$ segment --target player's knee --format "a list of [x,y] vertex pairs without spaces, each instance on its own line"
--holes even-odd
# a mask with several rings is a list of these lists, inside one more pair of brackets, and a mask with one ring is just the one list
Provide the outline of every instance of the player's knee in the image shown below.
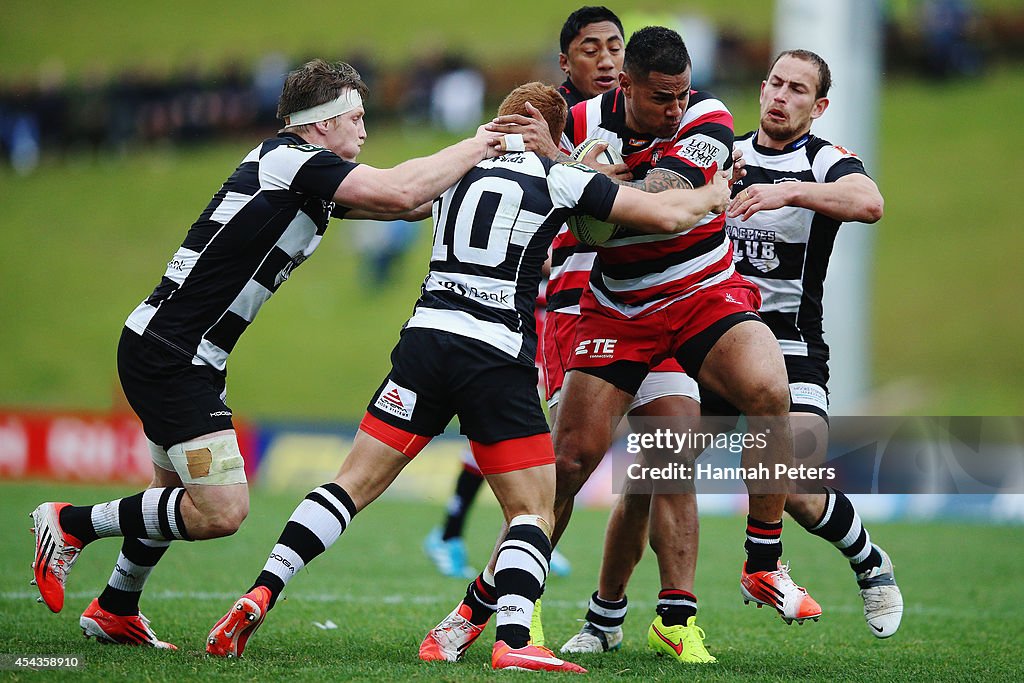
[[743,405],[738,406],[744,414],[755,416],[782,416],[788,414],[790,407],[790,398],[789,387],[784,379],[773,377],[764,377],[750,383],[746,390],[742,401]]
[[236,533],[247,516],[249,511],[249,502],[247,497],[210,506],[200,512],[202,516],[191,525],[188,530],[193,539],[210,539],[226,537]]
[[557,451],[556,464],[556,499],[574,496],[582,487],[590,473],[589,458],[585,450],[581,449],[575,440],[567,441],[565,451]]
[[237,531],[247,517],[249,512],[249,502],[247,496],[234,502],[227,514],[223,517],[222,530],[226,533],[223,535],[231,535]]
[[556,461],[556,501],[574,496],[580,486],[579,481],[582,471],[581,462],[577,459],[566,457],[565,458],[559,457]]
[[238,531],[248,514],[248,504],[243,507],[239,507],[228,510],[221,514],[207,520],[207,530],[208,538],[219,538],[232,535]]
[[554,446],[557,461],[561,463],[563,461],[574,470],[586,470],[588,464],[599,460],[604,455],[607,445],[601,437],[600,430],[588,429],[574,429],[561,429],[556,432]]

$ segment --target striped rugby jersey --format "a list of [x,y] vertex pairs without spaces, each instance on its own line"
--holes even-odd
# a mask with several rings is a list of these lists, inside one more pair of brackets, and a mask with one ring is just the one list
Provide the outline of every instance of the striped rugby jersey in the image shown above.
[[[598,305],[627,317],[641,316],[658,310],[705,287],[726,279],[733,273],[731,245],[724,232],[724,216],[710,213],[685,234],[643,235],[627,231],[597,248],[597,260],[588,280]],[[731,163],[733,136],[733,117],[721,101],[702,91],[691,91],[688,105],[677,132],[670,138],[655,138],[632,131],[626,125],[625,100],[621,87],[597,97],[580,103],[570,109],[561,144],[569,150],[590,138],[604,139],[621,152],[635,179],[643,178],[652,168],[666,169],[684,177],[695,187],[706,185],[715,170],[727,168]],[[562,260],[553,259],[552,270],[557,277],[569,276],[560,287],[564,291],[574,290],[581,281],[582,263],[571,255]],[[568,305],[568,296],[552,296],[557,305]],[[556,252],[563,245],[555,243]]]
[[[779,340],[783,354],[828,359],[828,348],[823,339],[822,320],[823,287],[828,264],[841,222],[811,209],[788,206],[772,210],[760,211],[744,222],[739,217],[726,219],[726,232],[733,242],[735,266],[738,272],[759,287],[762,298],[761,316]],[[732,190],[734,196],[751,185],[766,183],[799,182],[833,182],[846,175],[866,172],[862,163],[852,152],[809,134],[780,150],[763,147],[755,142],[755,132],[750,132],[735,141],[746,162],[747,175],[735,183]]]
[[325,148],[309,144],[297,135],[286,133],[262,142],[245,157],[190,228],[151,295],[130,314],[125,325],[138,334],[164,344],[199,365],[205,364],[225,372],[227,357],[264,302],[319,245],[334,208],[333,197],[340,183],[357,164],[344,160]]
[[413,314],[405,326],[438,329],[482,341],[533,367],[537,344],[534,309],[543,264],[553,237],[570,215],[585,213],[603,220],[610,211],[619,187],[604,176],[575,163],[556,163],[532,153],[512,153],[480,162],[433,204],[434,237],[430,267]]
[[[545,292],[546,311],[573,314],[579,314],[579,301],[583,290],[590,276],[595,257],[596,247],[579,243],[569,230],[567,226],[563,226],[554,239],[551,251],[551,269]],[[569,78],[557,89],[570,107],[586,99]]]

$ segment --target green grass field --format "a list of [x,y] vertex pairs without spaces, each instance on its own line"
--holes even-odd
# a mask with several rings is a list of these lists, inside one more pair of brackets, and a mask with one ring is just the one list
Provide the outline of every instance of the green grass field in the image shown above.
[[[422,665],[415,654],[423,634],[461,598],[465,582],[438,577],[419,549],[423,536],[441,515],[441,503],[414,503],[385,499],[362,513],[337,545],[292,582],[281,602],[238,661],[211,660],[202,655],[205,633],[255,577],[288,515],[302,495],[254,495],[251,515],[238,535],[216,541],[175,545],[152,577],[143,608],[159,635],[181,647],[177,653],[107,646],[81,639],[77,616],[104,585],[119,545],[108,539],[89,547],[75,567],[64,612],[55,616],[36,602],[29,582],[32,544],[27,514],[38,502],[55,497],[85,503],[126,494],[124,490],[63,485],[4,484],[0,486],[0,518],[7,530],[0,538],[0,654],[76,655],[86,663],[83,670],[62,675],[70,680],[107,680],[124,677],[137,681],[216,680],[490,680],[489,651],[493,626],[459,665]],[[888,641],[877,641],[866,628],[852,575],[837,550],[790,523],[785,534],[786,558],[792,560],[794,576],[823,604],[824,616],[819,623],[786,626],[772,612],[742,605],[736,578],[742,558],[742,519],[711,517],[702,521],[701,559],[697,583],[701,624],[718,665],[684,670],[644,650],[658,586],[653,556],[648,552],[630,587],[631,607],[623,649],[617,653],[576,657],[592,673],[591,680],[652,680],[682,677],[699,680],[901,680],[1021,680],[1020,633],[1024,632],[1024,587],[1019,580],[1024,528],[941,523],[869,525],[873,538],[891,551],[907,606],[901,630]],[[556,646],[574,633],[595,582],[606,511],[580,510],[560,547],[575,564],[572,576],[550,580],[544,603],[545,631]],[[468,542],[473,560],[480,561],[493,539],[499,513],[494,505],[477,507],[469,524]],[[35,680],[31,674],[2,672],[16,680]],[[312,624],[332,620],[337,630],[321,630]]]

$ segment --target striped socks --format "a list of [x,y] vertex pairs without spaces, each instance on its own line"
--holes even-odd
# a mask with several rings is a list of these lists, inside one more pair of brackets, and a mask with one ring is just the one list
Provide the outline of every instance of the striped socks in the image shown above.
[[170,545],[170,541],[154,540],[125,537],[116,565],[107,584],[98,599],[101,608],[116,615],[125,616],[136,616],[139,612],[139,600],[145,584],[154,567]]
[[348,494],[336,483],[331,482],[318,487],[309,493],[293,512],[252,588],[265,585],[271,592],[270,608],[274,605],[285,586],[302,568],[336,542],[347,527],[356,513],[356,508]]
[[659,592],[656,610],[657,614],[662,617],[662,622],[665,626],[686,625],[688,619],[696,615],[697,609],[697,599],[692,593],[679,589],[664,589]]
[[503,641],[513,649],[525,647],[530,640],[530,627],[535,602],[542,594],[548,570],[551,550],[551,545],[547,535],[535,522],[536,516],[522,515],[510,520],[508,534],[499,548],[495,574],[495,584],[497,592],[497,618],[496,641]]
[[765,522],[754,519],[748,515],[747,522],[746,540],[744,546],[747,554],[746,571],[752,573],[763,571],[775,571],[778,567],[778,563],[782,555],[783,549],[781,539],[782,521],[774,522]]
[[133,496],[91,506],[67,506],[60,511],[59,521],[65,532],[87,544],[99,538],[122,536],[126,537],[168,541],[173,540],[191,540],[186,530],[181,511],[181,504],[185,488],[151,488]]
[[806,528],[809,532],[828,541],[838,548],[850,563],[854,572],[859,574],[880,565],[882,561],[881,556],[871,542],[870,537],[851,501],[840,491],[825,487],[826,503],[822,518],[814,526]]
[[591,597],[585,620],[599,630],[606,632],[612,632],[621,628],[627,613],[627,597],[623,596],[622,600],[614,601],[606,600],[600,597],[596,590]]

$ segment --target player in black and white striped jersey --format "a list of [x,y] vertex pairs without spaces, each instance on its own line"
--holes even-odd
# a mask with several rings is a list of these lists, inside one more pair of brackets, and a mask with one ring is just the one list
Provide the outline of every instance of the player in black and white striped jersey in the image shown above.
[[[570,107],[581,101],[600,95],[616,85],[623,58],[624,40],[621,22],[614,12],[603,6],[584,6],[571,13],[561,27],[559,64],[567,79],[556,88]],[[463,455],[464,467],[457,479],[454,493],[448,503],[443,524],[433,529],[424,542],[424,550],[442,574],[452,576],[475,575],[466,562],[466,551],[462,536],[463,523],[484,480],[467,450]],[[560,290],[573,288],[573,284],[585,283],[593,260],[595,247],[578,244],[567,229],[557,235],[552,245],[552,280],[541,284],[543,292],[537,303],[540,308],[546,308],[550,296],[562,297]],[[546,326],[556,320],[545,312],[544,332],[539,334],[540,354],[537,359],[546,386],[552,377],[545,347],[551,345],[546,339],[554,331]],[[557,550],[552,549],[551,572],[556,575],[567,575],[571,569],[570,561]],[[575,253],[574,268],[565,268],[569,253]],[[557,406],[549,402],[549,417],[553,423]],[[697,398],[697,388],[692,383],[692,397]],[[554,326],[565,330],[569,323]]]
[[[291,577],[336,541],[358,512],[378,497],[417,453],[457,415],[480,467],[501,505],[510,529],[501,544],[495,573],[478,576],[457,609],[428,634],[420,649],[421,659],[456,661],[479,635],[495,608],[499,614],[491,665],[495,667],[574,671],[583,670],[529,643],[531,615],[547,576],[554,488],[554,456],[546,421],[536,392],[534,299],[549,244],[568,216],[582,212],[651,232],[674,232],[690,226],[726,198],[724,176],[700,191],[666,192],[653,199],[633,188],[620,188],[609,179],[575,163],[557,164],[530,153],[513,153],[479,162],[434,203],[435,234],[429,271],[413,313],[391,355],[392,368],[370,402],[353,445],[336,478],[308,495],[293,513],[254,584],[210,633],[208,653],[238,656]],[[502,105],[502,110],[524,111],[527,99],[541,108],[553,136],[562,132],[566,104],[553,88],[533,82],[516,89]]]
[[[778,55],[761,87],[759,128],[737,139],[736,144],[746,160],[746,176],[733,185],[734,198],[727,213],[726,231],[733,242],[736,270],[758,286],[763,299],[759,314],[779,341],[786,363],[791,395],[791,413],[801,429],[812,430],[823,437],[815,440],[823,448],[827,440],[829,355],[822,328],[824,280],[837,233],[844,221],[875,223],[882,217],[884,200],[858,157],[849,151],[811,134],[811,124],[826,111],[831,80],[829,65],[817,54],[804,50],[789,50]],[[840,491],[827,487],[823,493],[789,495],[785,510],[806,529],[836,545],[849,562],[857,578],[868,626],[875,637],[887,638],[898,630],[904,607],[889,555],[870,539],[851,501]],[[705,414],[732,414],[736,410],[702,386],[702,409]]]
[[285,125],[278,135],[259,144],[247,155],[203,211],[168,264],[156,289],[128,318],[118,348],[118,371],[126,397],[144,425],[154,463],[154,479],[147,492],[97,505],[41,504],[33,513],[36,535],[35,580],[43,600],[54,613],[63,609],[66,576],[85,545],[100,537],[125,537],[121,555],[106,589],[88,608],[79,622],[87,634],[110,642],[174,647],[157,639],[137,606],[147,577],[172,540],[210,539],[235,533],[249,510],[244,464],[225,399],[226,359],[264,302],[318,246],[332,215],[341,217],[348,209],[397,213],[423,206],[479,161],[497,154],[501,136],[480,129],[475,136],[430,156],[384,170],[353,163],[366,137],[362,103],[367,88],[351,65],[313,60],[287,76],[278,110]]

